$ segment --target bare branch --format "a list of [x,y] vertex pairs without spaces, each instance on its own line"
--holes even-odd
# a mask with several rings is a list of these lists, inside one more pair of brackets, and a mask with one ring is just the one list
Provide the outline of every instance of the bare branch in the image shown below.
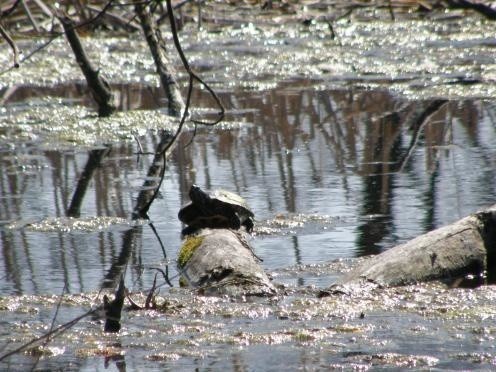
[[6,17],[10,15],[16,8],[21,2],[21,0],[16,0],[12,6],[8,9],[4,11],[0,14],[0,18],[2,17]]
[[98,105],[98,114],[102,117],[110,116],[114,112],[116,108],[113,102],[113,95],[109,85],[105,78],[99,74],[98,70],[94,69],[87,56],[76,31],[74,22],[67,16],[62,15],[58,15],[58,18],[62,24],[67,38],[76,58],[77,62],[83,73],[87,81],[88,85],[93,97]]
[[18,57],[19,51],[16,44],[15,43],[10,36],[2,26],[0,23],[0,33],[2,36],[7,42],[11,48],[13,52],[13,58],[14,62],[12,67],[17,68],[19,67]]
[[496,20],[496,10],[485,4],[478,2],[477,3],[466,0],[447,0],[448,6],[452,8],[465,9],[470,9],[475,11],[481,14],[488,19],[492,20]]
[[[60,36],[64,35],[64,31],[56,34],[50,39],[43,44],[32,51],[21,59],[21,63],[31,58],[35,54],[39,52],[45,48],[49,45]],[[110,8],[114,0],[109,0],[99,13],[97,14],[91,19],[87,21],[73,26],[74,29],[80,28],[90,24],[104,15],[106,11]],[[6,73],[12,69],[12,67],[5,70],[0,71],[0,75]],[[1,31],[0,29],[0,34],[5,37],[2,31],[4,31],[0,24]],[[10,15],[12,8],[5,12],[4,11],[4,16],[7,11]],[[19,67],[19,63],[14,65],[15,68]],[[17,6],[17,2],[13,5]],[[16,51],[18,51],[16,46]]]
[[177,51],[184,67],[190,76],[190,86],[192,83],[192,79],[196,80],[206,88],[212,96],[216,102],[220,109],[219,116],[218,120],[212,123],[208,123],[200,121],[195,122],[199,124],[210,125],[214,125],[218,123],[222,120],[224,116],[225,110],[220,100],[213,90],[201,79],[193,72],[185,56],[180,43],[177,32],[171,0],[166,0],[167,8],[173,40]]
[[100,307],[90,310],[66,323],[63,324],[49,332],[28,342],[13,350],[1,356],[0,357],[0,361],[1,361],[11,356],[19,353],[34,345],[39,342],[44,340],[48,338],[48,339],[61,334],[68,330],[80,321],[86,317],[98,312],[102,309],[102,305]]
[[135,7],[136,14],[138,15],[145,37],[151,52],[162,87],[164,90],[168,100],[168,107],[169,115],[179,117],[183,109],[184,105],[178,86],[178,84],[174,76],[174,72],[161,46],[161,39],[152,23],[149,11],[147,9],[143,4],[138,3]]

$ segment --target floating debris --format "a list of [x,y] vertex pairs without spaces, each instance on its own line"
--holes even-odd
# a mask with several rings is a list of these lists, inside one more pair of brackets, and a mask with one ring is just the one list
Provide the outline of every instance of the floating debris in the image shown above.
[[98,216],[100,217],[86,217],[82,218],[64,217],[55,217],[49,218],[36,222],[30,222],[16,221],[4,226],[7,229],[14,230],[22,228],[29,231],[44,232],[72,232],[76,231],[95,232],[109,229],[113,226],[123,226],[127,228],[138,225],[146,224],[146,221],[137,221],[116,217]]
[[305,214],[301,213],[297,214],[290,213],[288,214],[278,214],[272,219],[261,221],[256,221],[254,231],[254,235],[288,235],[295,234],[298,229],[300,233],[302,229],[308,233],[334,227],[338,224],[343,222],[343,218],[333,216],[314,214]]

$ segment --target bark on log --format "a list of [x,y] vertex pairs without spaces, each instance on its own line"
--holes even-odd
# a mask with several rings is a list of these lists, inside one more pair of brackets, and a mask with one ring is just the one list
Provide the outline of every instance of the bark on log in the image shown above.
[[199,234],[186,237],[179,253],[178,266],[182,276],[181,282],[200,289],[202,294],[213,295],[227,295],[236,297],[243,296],[263,296],[274,295],[277,291],[259,263],[259,260],[246,240],[247,234],[242,230],[235,231],[228,229],[202,229]]
[[420,236],[404,244],[394,247],[378,255],[366,260],[362,265],[348,274],[330,288],[331,293],[342,286],[359,285],[366,283],[382,286],[398,286],[434,280],[456,280],[472,274],[475,279],[492,281],[494,276],[493,272],[496,249],[496,204],[489,208],[464,218],[454,223]]

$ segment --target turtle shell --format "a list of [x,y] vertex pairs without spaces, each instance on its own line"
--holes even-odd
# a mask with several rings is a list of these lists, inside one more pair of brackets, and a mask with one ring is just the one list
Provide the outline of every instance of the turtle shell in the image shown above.
[[217,190],[209,194],[203,191],[197,185],[192,185],[189,195],[192,201],[186,205],[179,211],[178,218],[189,227],[183,229],[183,235],[190,234],[201,228],[224,228],[239,229],[243,224],[249,232],[253,227],[253,222],[252,218],[254,215],[248,207],[245,200],[236,194],[225,190]]
[[219,204],[217,208],[231,208],[237,213],[241,221],[254,216],[253,212],[249,208],[246,202],[242,197],[235,193],[224,190],[214,190],[210,195],[211,203],[217,203]]

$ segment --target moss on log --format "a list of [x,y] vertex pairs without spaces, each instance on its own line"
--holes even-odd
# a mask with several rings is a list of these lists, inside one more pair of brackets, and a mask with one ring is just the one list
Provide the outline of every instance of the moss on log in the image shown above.
[[200,289],[201,294],[216,295],[243,296],[261,296],[274,295],[276,292],[275,288],[259,263],[259,259],[253,252],[251,247],[247,241],[247,235],[244,230],[218,229],[206,229],[201,230],[198,234],[186,237],[179,253],[178,266],[182,275],[181,282]]

